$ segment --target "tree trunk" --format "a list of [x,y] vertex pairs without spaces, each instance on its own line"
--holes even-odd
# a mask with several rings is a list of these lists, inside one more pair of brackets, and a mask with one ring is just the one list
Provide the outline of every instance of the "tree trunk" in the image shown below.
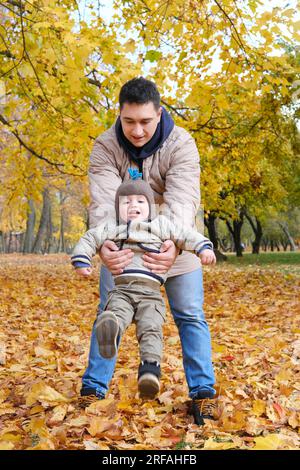
[[233,221],[233,226],[231,226],[229,221],[227,220],[226,219],[226,224],[233,238],[234,243],[234,247],[237,257],[242,257],[243,255],[243,249],[241,245],[241,231],[243,223],[243,213],[240,214],[240,219],[236,220]]
[[33,253],[42,253],[42,247],[46,237],[50,214],[51,204],[50,196],[48,188],[45,188],[43,192],[43,204],[41,217],[38,231],[34,244],[33,249]]
[[219,249],[219,241],[217,233],[216,225],[216,221],[217,217],[214,215],[210,213],[207,218],[204,219],[204,221],[209,233],[209,238],[211,242],[212,242],[214,246],[214,250],[216,257],[218,261],[223,261],[227,260],[227,258]]
[[4,252],[5,253],[9,253],[9,245],[8,243],[9,239],[9,235],[8,233],[4,233],[3,236]]
[[286,224],[279,222],[279,225],[285,234],[287,238],[290,245],[290,251],[296,251],[296,245],[291,235],[290,234],[287,224]]
[[60,231],[59,248],[59,252],[65,252],[65,245],[64,228],[64,217],[63,210],[61,210],[60,225]]
[[48,253],[55,253],[55,240],[53,236],[53,230],[52,215],[52,211],[51,202],[50,200],[49,215],[47,227],[47,234],[45,248],[45,252]]
[[8,253],[11,253],[12,251],[12,232],[10,231],[8,235]]
[[210,213],[208,216],[208,218],[204,218],[204,221],[209,233],[209,238],[210,240],[213,244],[215,249],[218,249],[218,244],[219,246],[218,240],[215,223],[216,221],[216,216]]
[[33,201],[30,199],[28,202],[29,207],[28,208],[27,215],[27,219],[25,237],[23,247],[23,253],[31,253],[34,239],[34,229],[36,217],[35,209]]
[[7,252],[6,241],[5,234],[2,230],[0,233],[0,250],[2,253],[6,253]]
[[263,238],[262,241],[263,245],[263,249],[266,253],[267,251],[268,244],[268,240],[267,238]]
[[226,252],[230,251],[230,242],[228,242],[228,240],[224,237],[223,239],[219,239],[219,243],[222,250],[222,251]]
[[246,217],[250,224],[252,228],[255,235],[255,239],[252,243],[252,254],[259,254],[259,250],[263,234],[262,230],[262,226],[260,222],[257,217],[255,217],[256,225],[252,218],[247,214],[246,213]]
[[20,234],[20,239],[19,252],[21,253],[23,250],[24,242],[25,234],[24,232]]
[[3,238],[3,233],[4,232],[0,231],[0,253],[4,253]]
[[65,216],[64,207],[63,205],[65,201],[67,196],[63,197],[63,193],[60,191],[59,195],[60,199],[60,234],[59,243],[58,252],[64,252],[66,251],[65,242],[65,238],[64,234],[65,230]]

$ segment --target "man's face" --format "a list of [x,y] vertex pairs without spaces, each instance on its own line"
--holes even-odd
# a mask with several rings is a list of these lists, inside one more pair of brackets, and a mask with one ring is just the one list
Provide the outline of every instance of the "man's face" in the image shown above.
[[136,147],[143,147],[153,137],[161,116],[162,108],[156,109],[152,101],[145,104],[127,103],[125,102],[120,112],[120,116],[123,132],[126,138]]
[[133,220],[147,220],[149,215],[149,206],[147,198],[143,195],[131,195],[127,196],[121,196],[119,202],[119,215],[122,220],[126,222]]

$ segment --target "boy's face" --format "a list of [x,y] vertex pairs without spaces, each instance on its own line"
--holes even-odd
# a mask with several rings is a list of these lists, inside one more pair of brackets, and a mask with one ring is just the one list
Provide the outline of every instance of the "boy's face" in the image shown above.
[[125,102],[120,112],[120,118],[124,135],[134,146],[141,147],[151,140],[155,132],[161,117],[162,108],[156,109],[152,101],[145,104],[127,103]]
[[149,215],[149,207],[147,198],[143,195],[131,195],[127,196],[121,196],[119,203],[119,215],[122,220],[127,222],[133,220],[147,220]]

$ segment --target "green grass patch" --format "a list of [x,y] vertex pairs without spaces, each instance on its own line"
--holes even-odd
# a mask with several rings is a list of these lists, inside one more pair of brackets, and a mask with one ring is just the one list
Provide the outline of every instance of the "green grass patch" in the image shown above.
[[300,265],[300,250],[295,252],[262,252],[257,255],[249,253],[244,253],[242,257],[238,257],[233,254],[226,255],[227,257],[227,261],[225,261],[225,264],[244,265],[268,265],[272,264],[287,265]]

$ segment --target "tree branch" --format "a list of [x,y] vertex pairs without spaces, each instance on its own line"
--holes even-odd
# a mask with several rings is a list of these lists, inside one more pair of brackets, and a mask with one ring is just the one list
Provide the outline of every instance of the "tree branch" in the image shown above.
[[[231,25],[237,37],[237,39],[233,36],[234,39],[245,54],[246,55],[248,54],[247,53],[244,45],[236,28],[235,24],[217,0],[214,0],[214,1],[219,8],[227,19]],[[248,56],[245,56],[247,63],[249,63],[247,57]]]
[[180,113],[179,114],[178,108],[175,107],[169,104],[165,101],[162,99],[161,98],[161,102],[166,106],[174,111],[177,115],[183,119],[183,120],[188,121],[188,120],[185,116]]
[[[62,167],[65,165],[62,163],[58,163],[52,162],[41,154],[39,154],[27,144],[19,134],[17,130],[13,129],[9,122],[6,120],[4,116],[0,114],[0,122],[10,128],[10,132],[16,137],[22,147],[23,147],[32,154],[32,155],[41,160],[44,161],[50,165],[55,167],[60,173],[68,175],[77,176],[83,176],[87,173],[75,174],[62,171],[60,167]],[[78,168],[82,171],[80,167],[76,165],[72,164],[73,168]]]
[[20,1],[16,0],[7,0],[7,3],[13,6],[15,6],[23,10],[25,10],[25,9],[21,1],[19,0]]
[[98,86],[100,89],[102,85],[100,81],[95,79],[89,78],[88,79],[88,83],[92,84],[93,85]]

